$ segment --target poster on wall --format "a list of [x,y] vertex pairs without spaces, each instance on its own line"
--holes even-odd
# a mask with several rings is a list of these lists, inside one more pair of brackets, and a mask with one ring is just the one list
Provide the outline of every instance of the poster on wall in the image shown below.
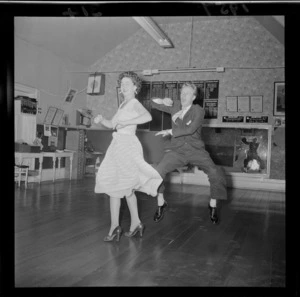
[[197,94],[195,99],[193,103],[193,104],[197,104],[203,107],[204,103],[205,87],[205,82],[203,81],[195,81],[193,82],[197,89]]
[[64,102],[71,103],[72,103],[73,100],[76,95],[77,91],[78,90],[73,89],[69,89],[69,90],[65,98]]
[[285,115],[285,82],[275,82],[274,85],[274,115],[282,116]]
[[205,99],[218,99],[219,93],[219,81],[205,81]]
[[164,87],[164,98],[170,98],[174,101],[175,100],[177,100],[178,96],[178,86],[177,82],[165,82]]
[[218,115],[218,101],[216,100],[205,100],[204,103],[205,116],[203,117],[206,119],[217,119]]
[[151,83],[151,98],[154,97],[160,98],[164,98],[164,82],[160,81],[155,81]]
[[253,111],[255,114],[255,112],[259,113],[263,112],[263,96],[251,96],[250,101],[250,107],[251,105],[250,109],[252,113]]
[[226,111],[229,112],[237,112],[237,96],[227,96],[226,99]]
[[145,108],[150,112],[151,112],[151,103],[150,99],[151,83],[149,82],[142,82],[141,88],[136,97]]
[[250,99],[249,96],[238,96],[238,112],[249,112],[250,103]]

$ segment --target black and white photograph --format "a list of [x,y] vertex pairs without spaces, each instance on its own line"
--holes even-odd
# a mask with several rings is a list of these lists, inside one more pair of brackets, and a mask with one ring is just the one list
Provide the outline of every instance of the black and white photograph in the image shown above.
[[[285,46],[287,17],[284,9],[255,14],[252,3],[222,4],[187,3],[192,12],[167,3],[151,5],[140,11],[141,5],[124,3],[120,12],[111,16],[112,5],[84,3],[68,5],[67,1],[61,5],[39,5],[37,13],[30,13],[29,5],[24,5],[13,18],[13,50],[9,51],[13,60],[13,74],[11,104],[12,110],[15,164],[20,165],[30,160],[32,166],[24,170],[15,165],[14,180],[7,174],[7,179],[12,185],[12,195],[3,198],[13,212],[5,217],[5,224],[12,220],[12,243],[6,261],[11,258],[11,282],[17,291],[50,289],[125,287],[195,287],[208,290],[208,297],[217,288],[237,288],[248,294],[248,289],[270,290],[283,296],[289,283],[287,257],[289,250],[286,231],[286,169],[284,113],[285,73],[287,50]],[[28,99],[40,113],[28,113],[20,107]],[[41,146],[35,146],[27,136],[29,130],[40,136]],[[22,92],[22,101],[13,94],[14,85]],[[170,15],[170,8],[178,8],[178,15]],[[94,77],[99,77],[94,91]],[[89,115],[84,118],[83,110]]]
[[78,91],[74,89],[70,89],[67,94],[65,100],[65,102],[70,103],[72,103],[73,100],[77,92]]

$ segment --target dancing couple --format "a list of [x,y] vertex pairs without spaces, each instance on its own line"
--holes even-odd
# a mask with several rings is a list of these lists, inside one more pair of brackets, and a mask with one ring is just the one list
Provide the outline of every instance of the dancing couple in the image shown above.
[[227,199],[226,179],[224,173],[214,164],[201,139],[201,130],[204,117],[204,110],[198,105],[193,104],[198,90],[195,85],[186,83],[181,87],[180,102],[174,102],[169,98],[152,98],[151,103],[153,108],[169,113],[172,117],[172,129],[161,131],[155,134],[164,136],[171,135],[171,142],[162,159],[155,169],[144,160],[142,146],[136,135],[137,125],[152,121],[152,116],[136,98],[136,94],[140,91],[142,82],[136,73],[129,71],[120,74],[118,82],[124,98],[113,118],[109,120],[99,114],[93,119],[96,124],[100,123],[108,128],[117,130],[112,134],[113,138],[96,175],[95,193],[106,193],[110,198],[110,204],[111,224],[109,232],[103,241],[119,241],[123,231],[119,222],[121,199],[125,198],[130,212],[131,222],[129,231],[123,234],[129,238],[138,234],[142,237],[145,227],[139,217],[135,191],[140,191],[157,198],[157,208],[154,215],[154,222],[161,222],[169,205],[164,197],[164,179],[168,173],[180,167],[190,164],[197,166],[207,174],[210,183],[211,193],[208,205],[210,218],[213,224],[218,224],[217,201]]

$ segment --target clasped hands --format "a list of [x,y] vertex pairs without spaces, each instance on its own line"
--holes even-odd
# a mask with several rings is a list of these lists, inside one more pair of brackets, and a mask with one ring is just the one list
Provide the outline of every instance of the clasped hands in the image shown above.
[[104,119],[104,117],[100,114],[98,114],[94,119],[94,123],[98,124],[99,123],[103,121]]

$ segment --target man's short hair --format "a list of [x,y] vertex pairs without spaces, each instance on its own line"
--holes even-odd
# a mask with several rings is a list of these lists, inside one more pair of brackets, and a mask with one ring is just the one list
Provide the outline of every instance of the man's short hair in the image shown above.
[[195,84],[191,83],[184,83],[181,88],[181,90],[185,87],[190,87],[192,89],[195,96],[197,95],[197,88]]

